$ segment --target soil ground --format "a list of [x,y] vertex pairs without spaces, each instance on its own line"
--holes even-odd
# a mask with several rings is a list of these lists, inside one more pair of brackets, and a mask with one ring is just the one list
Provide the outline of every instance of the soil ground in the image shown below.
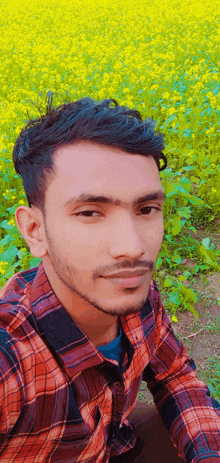
[[[172,324],[175,334],[186,346],[188,355],[193,358],[197,368],[197,373],[198,377],[206,382],[205,378],[208,374],[208,356],[216,359],[220,359],[220,309],[218,297],[220,298],[220,272],[207,275],[205,283],[201,277],[196,277],[194,285],[190,285],[197,291],[198,299],[195,308],[200,317],[200,319],[188,311],[180,312],[177,313],[178,322]],[[146,385],[143,381],[139,395],[139,400],[152,404],[153,398]]]

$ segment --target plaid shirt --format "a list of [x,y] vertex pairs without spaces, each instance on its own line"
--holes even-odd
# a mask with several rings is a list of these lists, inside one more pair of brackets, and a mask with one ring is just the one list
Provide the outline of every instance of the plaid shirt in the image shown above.
[[206,385],[197,379],[194,362],[187,355],[184,345],[175,337],[155,284],[151,282],[147,303],[140,313],[120,316],[122,332],[121,352],[119,361],[106,359],[74,322],[61,305],[50,285],[41,263],[38,268],[28,270],[14,275],[0,292],[1,299],[0,322],[1,415],[0,426],[0,460],[7,463],[76,462],[107,463],[110,458],[130,449],[135,445],[134,426],[126,419],[135,405],[141,380],[145,380],[152,394],[159,413],[179,454],[189,462],[197,463],[202,460],[206,463],[220,462],[220,405],[210,397]]

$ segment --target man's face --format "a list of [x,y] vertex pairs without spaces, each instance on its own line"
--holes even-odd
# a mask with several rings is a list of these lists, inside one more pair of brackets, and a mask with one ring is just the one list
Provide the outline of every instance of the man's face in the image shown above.
[[[155,262],[161,245],[163,234],[163,219],[162,214],[163,192],[156,164],[152,157],[128,154],[118,149],[99,145],[87,141],[60,148],[55,155],[55,174],[48,186],[45,199],[45,229],[47,248],[47,255],[42,259],[49,264],[59,283],[59,292],[62,287],[71,294],[77,294],[103,312],[114,315],[119,315],[139,311],[146,300]],[[121,276],[109,277],[116,272],[129,271],[133,272],[138,269],[146,272],[143,276]],[[106,203],[104,199],[97,201],[93,198],[85,202],[87,196],[111,198],[119,203]]]

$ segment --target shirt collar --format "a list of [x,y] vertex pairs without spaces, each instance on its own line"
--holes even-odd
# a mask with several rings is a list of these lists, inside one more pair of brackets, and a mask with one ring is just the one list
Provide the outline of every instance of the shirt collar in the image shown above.
[[[76,375],[84,369],[97,365],[103,362],[103,356],[86,335],[78,326],[70,316],[61,304],[53,290],[48,279],[41,262],[38,268],[37,273],[30,287],[30,300],[33,313],[36,319],[41,336],[52,352],[54,357],[58,356],[57,360],[61,362],[66,372],[71,378]],[[141,318],[137,313],[124,316],[120,316],[121,325],[124,332],[133,347],[140,345],[144,340],[144,336]]]

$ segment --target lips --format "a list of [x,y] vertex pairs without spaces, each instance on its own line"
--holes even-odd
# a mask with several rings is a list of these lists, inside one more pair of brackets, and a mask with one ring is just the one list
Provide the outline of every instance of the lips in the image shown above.
[[141,276],[146,274],[148,270],[146,269],[136,269],[138,270],[130,271],[123,271],[108,275],[102,276],[105,278],[133,278]]

